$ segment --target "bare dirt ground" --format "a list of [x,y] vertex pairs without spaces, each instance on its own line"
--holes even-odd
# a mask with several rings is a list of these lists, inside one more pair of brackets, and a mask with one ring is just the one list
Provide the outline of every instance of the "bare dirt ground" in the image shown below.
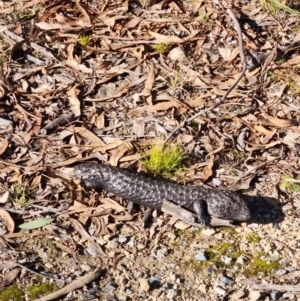
[[[300,42],[298,2],[256,1],[127,1],[36,1],[9,1],[0,1],[0,271],[0,300],[300,300],[299,168],[300,106],[299,46]],[[143,228],[142,218],[145,208],[136,208],[129,215],[125,201],[105,192],[83,191],[78,183],[70,177],[72,167],[80,162],[91,160],[135,170],[144,170],[142,159],[149,147],[164,142],[183,146],[187,158],[178,175],[172,176],[174,181],[195,185],[203,182],[211,187],[241,190],[254,215],[248,223],[236,223],[231,227],[197,229],[157,211],[148,226]]]

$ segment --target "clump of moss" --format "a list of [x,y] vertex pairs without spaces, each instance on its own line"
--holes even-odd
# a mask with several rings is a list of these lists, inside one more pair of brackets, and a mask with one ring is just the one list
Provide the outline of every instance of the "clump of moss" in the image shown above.
[[25,294],[22,289],[21,289],[15,285],[14,285],[2,290],[0,290],[0,300],[3,301],[11,301],[9,300],[17,301],[21,301],[25,300]]
[[162,144],[160,145],[156,145],[151,147],[149,151],[148,156],[144,159],[142,163],[146,170],[151,173],[155,175],[161,175],[170,178],[174,174],[179,171],[182,163],[186,158],[186,154],[182,146],[176,145],[167,145],[165,148]]
[[223,266],[224,264],[221,259],[222,256],[228,256],[234,259],[237,259],[242,253],[237,248],[234,244],[227,242],[223,242],[223,243],[215,245],[210,248],[207,249],[206,252],[208,254],[209,258],[212,262],[218,266]]
[[260,242],[261,239],[257,233],[251,233],[253,234],[248,234],[246,237],[246,239],[250,242],[256,243]]
[[169,50],[171,46],[167,44],[159,43],[161,44],[154,44],[150,46],[156,51],[160,53],[163,53]]
[[267,260],[259,258],[254,258],[250,263],[250,264],[246,270],[245,269],[245,274],[249,276],[256,276],[260,273],[262,273],[266,275],[270,273],[274,269],[280,268],[279,267],[279,260]]
[[298,182],[299,182],[300,178],[300,174],[298,175],[297,176],[296,181],[293,181],[293,178],[291,176],[287,175],[283,175],[282,178],[280,186],[279,185],[280,190],[284,191],[289,190],[291,192],[299,192],[300,190],[300,186]]
[[43,295],[51,293],[57,290],[58,290],[58,286],[53,284],[45,283],[38,283],[40,284],[35,284],[29,287],[28,289],[29,295],[31,299],[36,299],[42,296]]

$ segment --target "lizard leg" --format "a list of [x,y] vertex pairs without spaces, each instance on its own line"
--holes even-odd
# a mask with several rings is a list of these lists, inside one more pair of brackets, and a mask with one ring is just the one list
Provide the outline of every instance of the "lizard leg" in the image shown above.
[[207,210],[207,205],[205,201],[201,200],[198,200],[193,203],[193,208],[196,214],[198,221],[198,223],[202,224],[204,227],[208,226],[210,221],[210,217]]

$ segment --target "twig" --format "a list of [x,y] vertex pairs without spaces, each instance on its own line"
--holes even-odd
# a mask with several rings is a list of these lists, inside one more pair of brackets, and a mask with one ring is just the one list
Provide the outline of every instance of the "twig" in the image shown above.
[[[227,12],[229,16],[230,16],[234,23],[236,31],[238,32],[238,36],[240,52],[241,60],[243,67],[242,71],[240,75],[230,88],[227,91],[219,102],[215,103],[212,107],[202,110],[191,117],[184,122],[188,123],[203,114],[209,112],[213,110],[223,103],[226,99],[229,94],[237,85],[241,79],[244,75],[247,69],[247,65],[245,57],[243,44],[242,33],[239,23],[232,11],[231,9],[227,9]],[[164,144],[182,127],[181,125],[177,127],[167,136],[168,137],[164,140]]]
[[[202,224],[194,222],[195,218],[193,213],[171,202],[167,200],[164,200],[162,206],[161,211],[179,219],[185,222],[190,225],[200,228],[204,227],[203,226]],[[232,227],[232,224],[229,222],[231,221],[218,219],[212,217],[212,219],[210,222],[210,226],[215,227],[221,226],[225,226]]]
[[56,299],[64,295],[68,294],[68,293],[77,289],[80,288],[96,279],[101,274],[102,270],[102,268],[97,268],[93,273],[86,275],[76,280],[72,283],[59,290],[55,292],[40,298],[33,300],[34,301],[46,301]]
[[63,116],[61,116],[55,119],[48,124],[43,128],[39,131],[42,135],[46,135],[50,134],[56,130],[59,126],[63,126],[69,123],[70,123],[76,119],[77,119],[78,116],[75,116],[75,114],[71,113]]
[[247,285],[252,285],[252,287],[254,290],[265,291],[284,291],[295,292],[300,292],[300,285],[281,285],[275,284],[263,283],[260,281],[256,279],[251,279],[247,278],[249,279],[244,279],[240,281],[239,282],[239,283]]

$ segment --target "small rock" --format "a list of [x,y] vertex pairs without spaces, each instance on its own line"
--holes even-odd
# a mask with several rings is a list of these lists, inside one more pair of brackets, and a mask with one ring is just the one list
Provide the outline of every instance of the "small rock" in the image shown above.
[[158,261],[161,261],[165,255],[167,251],[167,248],[161,248],[160,250],[159,248],[156,252],[156,257]]
[[270,296],[272,300],[279,300],[281,298],[282,294],[280,291],[274,291],[270,293]]
[[199,261],[203,261],[203,262],[208,260],[207,254],[206,254],[205,250],[200,250],[195,257],[195,259]]
[[239,265],[243,265],[247,262],[247,258],[244,256],[242,255],[238,257],[236,261],[236,263],[241,264]]
[[225,255],[222,255],[221,258],[221,260],[224,264],[229,265],[231,263],[232,259],[232,258]]
[[126,243],[128,239],[127,235],[121,234],[119,237],[118,241],[120,242],[118,243]]
[[245,296],[245,292],[243,290],[240,290],[236,291],[233,295],[233,299],[236,300],[240,300]]
[[214,286],[214,291],[219,295],[225,295],[226,294],[226,290],[225,290],[222,288],[218,286],[216,286],[215,288]]
[[127,301],[128,300],[127,296],[119,295],[116,296],[116,297],[118,301]]
[[170,283],[166,283],[159,289],[162,291],[164,291],[169,290],[173,288],[173,285]]
[[279,260],[279,264],[284,265],[288,265],[289,264],[289,260],[286,258],[281,258],[283,259]]
[[136,240],[133,238],[131,238],[127,244],[128,246],[132,248],[136,246]]
[[146,293],[143,291],[139,291],[138,293],[138,297],[145,298],[146,297]]
[[212,274],[213,270],[213,267],[210,265],[206,267],[206,270],[208,274]]
[[171,241],[175,241],[176,237],[176,235],[174,233],[170,232],[168,232],[167,235],[168,239],[169,237]]
[[218,186],[218,188],[221,184],[221,181],[217,178],[213,178],[212,181],[214,185],[214,186]]
[[181,241],[181,245],[184,246],[188,246],[189,245],[187,241],[186,240],[182,240],[184,241]]
[[170,268],[173,269],[177,266],[176,265],[175,263],[170,263],[166,265]]
[[140,244],[140,242],[137,246],[138,251],[139,250],[141,250],[145,249],[145,245],[144,244]]
[[116,287],[109,283],[104,287],[104,292],[107,293],[112,292],[117,289],[116,288]]
[[83,294],[79,296],[79,299],[80,301],[91,300],[95,299],[95,296],[93,295],[87,294]]
[[256,301],[260,299],[261,295],[261,294],[260,292],[255,290],[251,290],[250,293],[250,301]]
[[100,250],[94,246],[89,246],[87,249],[88,254],[92,256],[92,257],[96,257],[100,252]]
[[211,236],[215,234],[216,232],[214,229],[210,228],[207,228],[203,229],[201,233],[204,235],[209,236]]
[[91,266],[87,264],[81,264],[80,267],[82,270],[87,272],[91,271]]
[[178,47],[173,48],[169,53],[168,56],[171,60],[176,61],[182,62],[183,61],[187,58],[186,57],[182,49],[183,48]]
[[174,299],[177,295],[177,290],[173,289],[170,289],[167,294],[167,298],[170,300]]
[[126,287],[125,292],[127,295],[132,295],[133,293],[133,291],[131,289],[127,288]]
[[118,246],[118,242],[116,238],[114,239],[113,239],[109,241],[108,240],[107,247],[109,249],[116,249]]
[[[287,300],[294,300],[295,299],[295,295],[291,293],[285,293],[282,295],[282,299]],[[300,297],[299,298],[298,296],[297,301],[300,301]]]
[[134,273],[134,278],[137,279],[144,277],[143,276],[143,272],[139,271],[135,272]]
[[233,280],[230,278],[226,276],[221,276],[220,279],[221,282],[227,285],[229,285],[233,283]]
[[159,275],[157,274],[153,276],[154,277],[149,278],[149,282],[151,286],[152,287],[156,288],[160,287],[161,278],[163,278]]
[[[144,294],[144,292],[148,292],[150,288],[150,286],[147,279],[141,278],[139,280],[141,292],[142,290]],[[139,295],[140,297],[140,294]]]
[[283,269],[278,269],[275,273],[276,276],[281,276],[286,274],[287,272],[287,270]]

